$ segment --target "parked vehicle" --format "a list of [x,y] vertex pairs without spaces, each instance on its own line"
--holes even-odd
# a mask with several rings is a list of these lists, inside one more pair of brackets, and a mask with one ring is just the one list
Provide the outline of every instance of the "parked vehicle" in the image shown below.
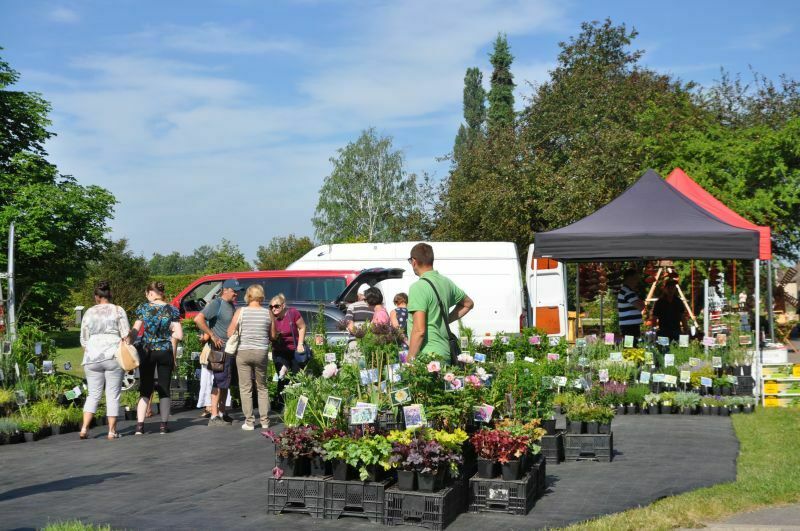
[[[432,242],[435,258],[434,268],[450,278],[466,292],[475,302],[475,309],[463,319],[463,325],[472,329],[476,337],[491,336],[501,332],[517,332],[527,324],[522,276],[519,258],[515,244],[508,242]],[[408,292],[410,286],[417,278],[407,260],[411,249],[417,242],[336,244],[316,247],[287,268],[293,271],[331,269],[361,270],[367,268],[380,268],[402,270],[402,276],[392,275],[376,284],[382,292],[388,310],[393,309],[393,296],[399,292]],[[454,333],[458,334],[458,324],[454,323],[450,325]],[[351,285],[356,290],[359,283],[354,281]]]
[[209,302],[220,293],[222,282],[227,279],[234,278],[238,280],[244,291],[252,284],[258,283],[263,286],[267,302],[276,294],[281,293],[293,304],[300,301],[315,303],[329,303],[335,300],[358,275],[359,271],[351,270],[333,271],[327,270],[282,271],[254,271],[225,273],[203,276],[192,283],[173,299],[172,304],[180,310],[182,317],[193,318]]
[[528,251],[528,257],[526,265],[526,275],[527,291],[529,295],[528,304],[529,313],[528,318],[530,324],[544,330],[550,335],[566,336],[568,326],[565,265],[561,262],[547,258],[541,258],[535,259],[533,255],[534,245],[530,244]]

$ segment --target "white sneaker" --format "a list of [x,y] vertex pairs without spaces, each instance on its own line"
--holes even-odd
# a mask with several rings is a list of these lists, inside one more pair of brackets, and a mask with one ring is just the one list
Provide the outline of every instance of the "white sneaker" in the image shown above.
[[252,431],[255,429],[253,425],[250,425],[246,422],[244,422],[241,427],[242,430],[248,431]]

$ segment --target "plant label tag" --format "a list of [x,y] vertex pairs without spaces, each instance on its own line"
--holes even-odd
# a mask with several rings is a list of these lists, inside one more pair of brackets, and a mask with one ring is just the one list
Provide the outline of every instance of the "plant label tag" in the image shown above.
[[539,345],[541,341],[541,338],[538,336],[533,336],[529,337],[529,344],[532,345]]
[[641,371],[640,376],[639,382],[645,384],[646,384],[650,383],[651,373],[650,373],[646,371]]
[[712,378],[706,377],[701,377],[701,386],[708,387],[712,387],[713,383]]
[[506,352],[505,355],[507,363],[514,363],[515,359],[515,353],[510,351],[508,352]]
[[279,382],[279,377],[278,373],[274,373],[272,379],[273,382]]
[[578,379],[573,380],[572,387],[578,389],[582,389],[583,387],[583,380],[580,378],[576,378]]
[[657,344],[663,346],[669,346],[670,341],[668,337],[661,336],[657,336]]
[[557,379],[557,385],[560,387],[565,387],[567,384],[567,377],[565,376],[558,376]]
[[716,342],[713,336],[707,336],[703,338],[702,342],[703,346],[710,347],[716,346]]
[[680,371],[680,382],[683,383],[689,383],[691,380],[691,371],[687,370],[684,370]]
[[720,333],[716,335],[716,344],[719,346],[723,346],[721,347],[727,346],[727,334],[721,333]]
[[323,346],[325,342],[324,335],[322,334],[315,334],[314,336],[314,340],[315,346]]
[[297,405],[296,406],[295,415],[297,419],[303,419],[308,402],[308,397],[302,394],[298,399]]
[[522,359],[525,361],[531,363],[535,363],[535,359],[531,357],[527,356]]
[[20,378],[20,371],[18,363],[15,363],[14,365],[16,378],[17,382]]
[[384,367],[384,372],[388,380],[394,383],[401,382],[401,369],[400,364],[391,364]]
[[325,405],[323,409],[322,416],[328,418],[334,419],[338,417],[339,412],[341,405],[342,399],[338,397],[328,396]]
[[679,346],[684,348],[689,346],[689,335],[679,335]]
[[576,341],[576,347],[581,348],[585,348],[587,345],[587,339],[585,338],[577,338]]
[[699,366],[700,362],[700,360],[699,358],[691,357],[689,359],[689,363],[690,367],[695,367]]
[[23,390],[15,390],[14,392],[16,404],[21,407],[27,404],[27,396],[25,391]]
[[486,355],[482,353],[476,353],[474,356],[474,361],[477,363],[484,363],[486,360]]
[[713,356],[712,359],[712,367],[715,368],[721,368],[722,366],[722,358],[719,356]]
[[670,367],[675,365],[675,358],[674,354],[669,354],[669,353],[664,355],[664,363],[665,367]]
[[750,345],[752,342],[751,336],[747,335],[740,335],[739,338],[739,345]]
[[506,336],[502,336],[501,339],[501,343],[504,345],[508,345],[510,342],[510,338]]
[[553,385],[553,378],[549,376],[542,376],[542,386],[547,389],[552,389]]
[[672,385],[676,385],[677,383],[677,376],[673,375],[665,375],[664,378],[664,382],[667,384]]
[[626,335],[624,337],[624,348],[633,348],[634,346],[634,336]]
[[326,363],[335,363],[336,361],[336,353],[334,352],[327,352],[329,353],[325,353],[324,358]]
[[493,488],[489,487],[488,499],[499,502],[507,502],[509,499],[509,488]]
[[605,383],[609,381],[609,376],[608,369],[600,369],[598,373],[598,378],[601,383]]
[[42,368],[43,374],[47,374],[50,375],[55,373],[54,364],[55,363],[51,360],[44,360],[42,366]]
[[586,367],[588,364],[588,359],[585,357],[579,357],[578,361],[578,365],[581,367]]
[[72,390],[66,390],[68,391],[64,392],[64,397],[68,400],[74,400],[77,398],[74,391]]
[[652,352],[648,351],[647,350],[644,354],[644,361],[646,364],[653,365],[654,361],[654,357]]
[[81,387],[77,386],[72,389],[72,390],[74,393],[76,398],[82,396],[82,391]]
[[35,376],[36,374],[36,369],[33,363],[27,363],[27,371],[30,377],[31,376]]
[[733,375],[727,375],[726,377],[727,381],[733,385],[737,385],[738,384],[738,380],[737,376]]
[[200,352],[191,352],[190,357],[191,361],[195,361],[199,360],[200,354]]
[[665,380],[665,374],[661,373],[656,373],[652,375],[652,382],[655,383],[663,383]]
[[609,355],[609,360],[613,362],[622,362],[623,360],[623,356],[622,352],[611,352]]
[[40,342],[36,342],[34,346],[34,352],[36,356],[41,356],[42,352],[42,343]]
[[547,356],[547,360],[550,361],[557,361],[560,359],[560,355],[557,353],[548,353]]
[[607,345],[614,345],[615,341],[615,338],[614,333],[605,333],[604,338],[604,344]]
[[377,408],[373,405],[368,406],[358,406],[350,408],[350,425],[356,425],[369,424],[374,423],[377,416]]
[[406,428],[417,428],[425,426],[425,420],[423,412],[422,405],[418,404],[413,404],[408,406],[403,407],[404,416]]
[[392,405],[396,406],[410,401],[411,397],[410,392],[408,388],[403,388],[394,391],[391,396]]
[[474,407],[473,410],[474,415],[473,419],[475,422],[488,423],[490,422],[494,410],[493,406],[486,404],[482,404],[484,405]]
[[560,344],[561,338],[558,336],[549,336],[548,340],[550,346],[556,346]]
[[0,382],[3,381],[5,381],[5,377],[4,373],[2,369],[0,369]]

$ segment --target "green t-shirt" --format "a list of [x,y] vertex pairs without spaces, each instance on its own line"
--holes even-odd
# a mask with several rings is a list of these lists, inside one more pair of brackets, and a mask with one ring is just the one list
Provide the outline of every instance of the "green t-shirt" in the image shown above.
[[407,331],[409,338],[413,328],[414,312],[424,311],[426,315],[426,333],[419,353],[436,353],[446,361],[450,362],[450,352],[448,336],[436,296],[430,284],[421,279],[428,279],[434,286],[447,312],[454,306],[463,301],[465,293],[449,279],[434,270],[422,274],[421,278],[410,286],[409,293]]

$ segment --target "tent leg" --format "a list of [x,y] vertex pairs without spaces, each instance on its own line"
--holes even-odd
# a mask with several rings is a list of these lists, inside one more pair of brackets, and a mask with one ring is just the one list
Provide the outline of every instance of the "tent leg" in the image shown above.
[[580,290],[579,292],[580,284],[579,276],[580,266],[579,262],[576,266],[576,288],[575,297],[576,317],[576,321],[575,338],[578,339],[580,332]]
[[774,322],[773,299],[773,274],[772,259],[766,261],[767,285],[767,299],[768,321],[770,342],[775,340],[774,332]]
[[599,306],[600,316],[600,323],[599,321],[600,329],[600,333],[604,335],[604,303],[605,293],[601,293],[600,296]]
[[538,283],[538,259],[533,258],[533,278],[532,295],[531,299],[532,303],[532,325],[535,329],[537,322],[537,307],[538,295],[537,291]]
[[754,263],[754,278],[755,292],[754,296],[755,308],[755,314],[754,321],[756,353],[759,355],[759,362],[762,363],[763,361],[760,356],[761,350],[760,345],[761,345],[760,312],[761,301],[760,294],[760,260],[756,259]]
[[[710,328],[709,315],[708,300],[709,284],[709,280],[706,275],[706,277],[704,280],[704,307],[703,311],[704,331],[704,338],[709,336]],[[708,352],[708,348],[706,345],[704,348],[706,355]]]

